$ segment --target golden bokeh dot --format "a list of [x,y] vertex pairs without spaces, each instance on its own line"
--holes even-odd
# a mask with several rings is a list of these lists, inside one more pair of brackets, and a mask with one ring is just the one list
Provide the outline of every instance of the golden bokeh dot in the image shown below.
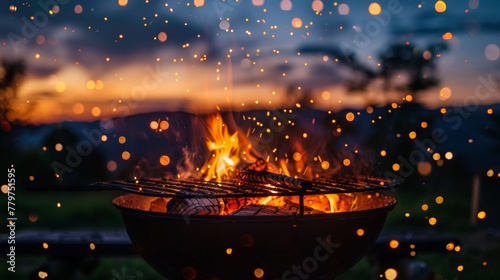
[[492,113],[493,115],[493,109],[492,108],[488,108],[487,110],[487,114],[491,115]]
[[447,152],[445,153],[445,157],[447,160],[451,160],[453,157],[453,153],[451,152]]
[[389,245],[390,248],[394,249],[398,248],[399,244],[399,241],[394,239],[392,240],[390,240]]
[[477,213],[477,218],[480,219],[484,219],[486,217],[486,213],[485,211],[481,211]]
[[297,18],[293,18],[292,21],[292,23],[291,23],[294,28],[301,28],[302,26],[302,21],[301,19],[296,17]]
[[427,211],[429,208],[427,204],[423,204],[421,207],[422,211]]
[[344,159],[343,162],[344,166],[349,166],[351,163],[352,162],[348,159]]
[[452,251],[454,249],[455,245],[453,242],[451,242],[446,245],[446,249],[449,251]]
[[4,185],[1,186],[1,189],[2,193],[7,194],[9,190],[9,186],[4,184]]
[[406,212],[408,213],[405,213],[405,217],[408,217],[406,218],[410,217],[410,213]]
[[163,43],[164,42],[167,40],[167,35],[166,33],[162,31],[162,33],[161,31],[158,35],[158,40]]
[[95,250],[96,247],[94,243],[90,243],[89,246],[90,250]]
[[304,132],[302,135],[303,138],[307,138],[308,136],[308,134]]
[[128,4],[128,0],[118,0],[119,7],[120,6],[126,6]]
[[355,117],[354,113],[350,112],[349,111],[346,115],[346,120],[350,122],[351,122],[353,121]]
[[264,270],[260,268],[258,268],[254,270],[254,276],[259,279],[263,277],[264,275]]
[[488,177],[492,177],[494,175],[494,171],[491,169],[489,169],[486,173],[486,174]]
[[464,270],[464,266],[463,265],[459,265],[458,267],[457,265],[457,271],[462,272]]
[[61,143],[57,143],[54,148],[55,148],[55,150],[59,152],[63,150],[63,145]]
[[405,96],[405,100],[408,102],[414,101],[413,100],[413,96],[410,94],[409,94]]
[[205,1],[203,0],[194,0],[194,3],[195,7],[199,7],[203,6]]
[[151,121],[150,124],[150,128],[153,130],[157,130],[159,126],[158,122],[156,121]]
[[118,142],[121,144],[127,143],[126,142],[126,137],[125,136],[121,136],[118,138]]
[[455,245],[454,251],[456,252],[460,252],[461,250],[461,246],[457,245],[456,247]]
[[381,156],[385,157],[387,154],[387,152],[385,150],[381,150],[380,153]]
[[452,93],[451,89],[448,87],[443,87],[440,91],[439,95],[439,99],[444,101],[445,100],[449,99],[451,97]]
[[400,165],[397,163],[395,163],[392,165],[392,169],[395,171],[399,171],[400,169]]
[[441,155],[440,154],[436,152],[436,153],[433,154],[432,157],[436,162],[438,160],[441,159]]
[[101,114],[101,109],[98,107],[93,107],[91,110],[91,112],[92,116],[97,117],[99,117]]
[[423,128],[427,128],[428,127],[428,123],[424,121],[422,122],[421,123],[421,127]]
[[169,122],[165,120],[164,120],[160,122],[159,126],[161,130],[167,130],[169,127]]
[[226,250],[226,254],[229,255],[231,255],[233,250],[232,248],[227,248]]
[[431,219],[430,217],[428,221],[429,223],[429,224],[433,226],[434,225],[437,223],[437,219],[435,217],[431,217]]
[[444,202],[444,198],[441,196],[437,196],[435,200],[436,203],[438,204],[442,204]]
[[292,155],[292,156],[295,161],[300,161],[302,157],[302,155],[300,153],[296,152]]
[[161,165],[166,166],[170,163],[170,158],[166,155],[162,155],[159,160]]
[[445,2],[440,0],[435,3],[435,9],[438,13],[442,13],[445,12],[447,7]]
[[409,134],[409,138],[411,139],[415,139],[417,137],[417,133],[415,131],[411,131]]
[[359,236],[363,236],[365,232],[362,228],[359,228],[356,232],[357,235]]
[[369,5],[368,10],[371,15],[378,15],[380,14],[382,9],[379,3],[375,2],[374,2]]
[[388,280],[392,280],[396,279],[398,274],[397,271],[393,268],[387,268],[389,269],[385,270],[384,274],[386,279]]
[[330,163],[327,161],[322,161],[321,164],[321,168],[325,170],[326,170],[330,167]]
[[446,33],[442,35],[443,40],[451,40],[453,38],[453,34],[450,32],[446,32]]
[[124,151],[123,153],[122,151],[122,159],[125,160],[129,160],[131,155],[128,151]]
[[38,277],[41,279],[46,279],[44,278],[48,277],[48,273],[44,271],[39,271],[38,273]]
[[49,247],[48,243],[44,242],[43,241],[42,246],[44,249],[48,249]]

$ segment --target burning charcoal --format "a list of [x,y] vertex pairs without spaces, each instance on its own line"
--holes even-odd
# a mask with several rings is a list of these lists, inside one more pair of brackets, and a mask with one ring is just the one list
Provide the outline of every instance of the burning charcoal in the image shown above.
[[250,204],[252,205],[247,205],[242,207],[238,210],[237,211],[230,214],[230,215],[235,216],[254,216],[258,215],[265,216],[287,216],[292,215],[292,212],[288,211],[289,210],[282,209],[279,207],[264,205],[258,205]]
[[258,198],[246,197],[238,197],[236,198],[223,198],[224,206],[223,214],[229,214],[236,211],[242,207],[251,204],[258,204]]
[[203,198],[205,197],[197,198],[189,198],[173,197],[166,205],[167,212],[180,214],[187,215],[220,215],[221,209],[221,203],[219,199],[213,198]]
[[164,212],[166,208],[167,202],[166,198],[160,197],[150,202],[150,207],[149,211],[158,212]]

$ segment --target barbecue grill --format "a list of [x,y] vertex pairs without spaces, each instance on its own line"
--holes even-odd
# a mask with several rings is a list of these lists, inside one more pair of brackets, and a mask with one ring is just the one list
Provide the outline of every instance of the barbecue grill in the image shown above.
[[[264,172],[244,171],[231,178],[218,181],[175,179],[138,179],[96,183],[94,187],[124,190],[129,193],[115,198],[112,202],[121,212],[127,232],[138,253],[155,269],[169,279],[333,279],[347,270],[364,256],[376,240],[382,228],[389,210],[395,206],[396,199],[382,192],[396,186],[396,182],[370,177],[340,177],[332,179],[317,179],[310,181]],[[313,204],[332,195],[336,196],[337,209],[333,211],[315,208]],[[280,206],[259,205],[252,202],[266,197],[286,202]],[[237,202],[239,208],[227,214],[218,206]],[[187,212],[171,212],[184,204],[178,201],[190,202]],[[191,212],[208,207],[209,211]]]

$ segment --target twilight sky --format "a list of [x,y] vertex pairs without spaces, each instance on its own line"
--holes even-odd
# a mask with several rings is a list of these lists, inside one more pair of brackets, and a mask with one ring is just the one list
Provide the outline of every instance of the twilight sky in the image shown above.
[[[393,43],[408,43],[422,50],[432,43],[447,43],[450,51],[438,55],[438,74],[443,82],[421,95],[420,100],[431,108],[466,104],[477,101],[487,104],[500,101],[500,95],[493,86],[480,86],[499,73],[500,21],[498,17],[499,4],[494,0],[421,1],[410,0],[348,1],[251,0],[141,1],[100,1],[42,0],[38,1],[5,1],[0,4],[0,59],[20,58],[26,62],[28,73],[18,93],[18,105],[35,104],[30,116],[32,122],[38,123],[68,120],[93,120],[105,117],[117,117],[146,111],[183,110],[194,112],[214,111],[217,107],[238,110],[254,108],[278,108],[295,104],[295,100],[308,92],[318,108],[332,110],[347,107],[363,108],[369,104],[379,105],[401,100],[402,94],[383,91],[379,80],[373,81],[364,93],[346,93],[345,82],[353,73],[336,61],[332,49],[355,53],[362,64],[376,71],[380,53]],[[312,53],[298,53],[302,48],[313,48],[320,51]],[[478,95],[477,87],[484,91]]]

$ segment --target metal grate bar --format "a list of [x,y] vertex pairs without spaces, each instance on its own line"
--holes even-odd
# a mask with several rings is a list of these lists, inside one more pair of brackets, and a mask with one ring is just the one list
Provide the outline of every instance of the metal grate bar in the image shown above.
[[383,179],[368,177],[354,177],[322,178],[311,181],[307,181],[288,177],[283,181],[279,176],[286,177],[282,175],[270,174],[274,177],[269,177],[269,173],[261,173],[255,172],[257,177],[251,177],[249,181],[236,179],[220,181],[222,182],[191,179],[149,179],[127,180],[103,182],[93,184],[94,187],[104,187],[128,192],[143,195],[167,197],[183,197],[187,198],[206,197],[245,197],[252,196],[256,197],[269,196],[287,196],[342,193],[346,193],[376,191],[382,191],[397,187],[397,182]]

